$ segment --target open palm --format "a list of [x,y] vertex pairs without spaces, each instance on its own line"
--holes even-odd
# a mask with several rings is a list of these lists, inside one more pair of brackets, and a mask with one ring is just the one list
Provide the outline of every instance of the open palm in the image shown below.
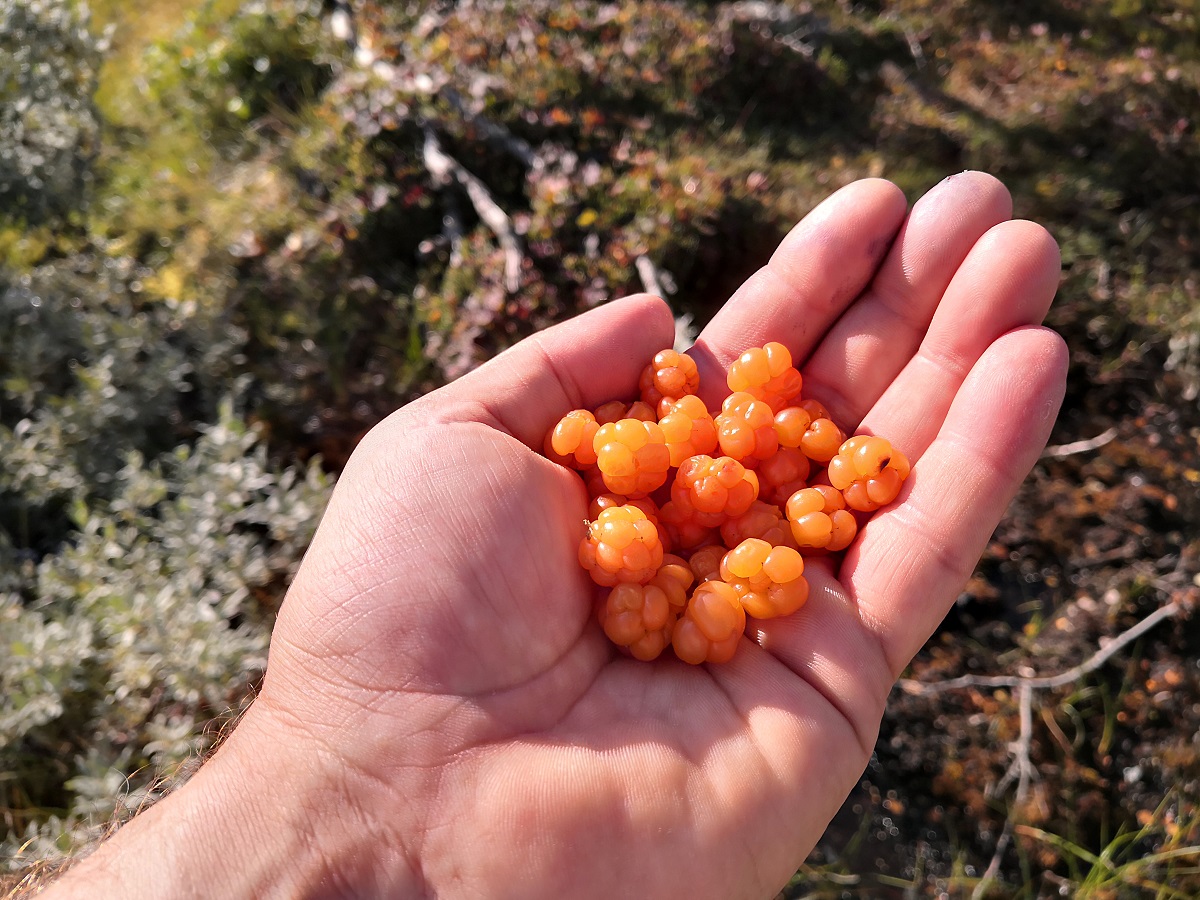
[[769,897],[787,881],[864,770],[891,684],[951,605],[1010,498],[1044,444],[1060,401],[1067,359],[1059,338],[1038,326],[1055,292],[1060,265],[1054,241],[1037,225],[1013,220],[1006,190],[988,175],[965,173],[940,184],[907,214],[903,195],[886,181],[862,181],[842,189],[808,216],[711,322],[693,349],[712,408],[723,396],[723,368],[745,348],[776,339],[788,345],[805,377],[805,395],[822,401],[845,430],[885,434],[916,463],[899,501],[875,516],[839,562],[810,562],[811,599],[798,614],[753,625],[731,664],[691,667],[667,657],[648,665],[622,657],[608,644],[592,616],[595,588],[574,559],[587,504],[581,481],[536,453],[547,430],[565,411],[635,394],[637,374],[654,352],[672,344],[673,324],[665,304],[645,295],[613,303],[524,341],[478,371],[400,411],[370,432],[351,460],[277,624],[264,692],[250,715],[283,721],[296,741],[278,752],[339,770],[339,796],[374,836],[342,883],[414,886],[430,894],[489,897]]

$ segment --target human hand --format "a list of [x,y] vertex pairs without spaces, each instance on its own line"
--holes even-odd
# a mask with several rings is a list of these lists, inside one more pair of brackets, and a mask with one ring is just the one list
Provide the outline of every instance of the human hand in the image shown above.
[[[693,349],[712,408],[724,393],[723,368],[744,349],[775,339],[787,344],[805,377],[805,396],[820,400],[847,432],[882,433],[915,463],[898,501],[874,516],[842,558],[809,561],[810,600],[797,615],[753,624],[732,663],[695,668],[666,657],[650,664],[629,660],[609,645],[593,617],[594,586],[575,560],[587,503],[580,480],[538,454],[545,432],[568,410],[631,395],[646,360],[673,341],[673,320],[662,301],[642,296],[615,302],[528,339],[475,372],[397,412],[370,432],[352,457],[278,620],[263,692],[227,744],[202,771],[225,773],[260,828],[306,828],[308,851],[289,851],[293,888],[302,873],[348,895],[770,897],[781,888],[812,847],[867,764],[890,686],[951,606],[1014,492],[1043,447],[1062,398],[1067,355],[1059,338],[1039,326],[1058,284],[1058,249],[1042,227],[1013,220],[1005,188],[987,175],[967,172],[939,184],[908,215],[899,189],[877,179],[851,184],[817,207],[713,319]],[[280,870],[257,859],[260,887]]]

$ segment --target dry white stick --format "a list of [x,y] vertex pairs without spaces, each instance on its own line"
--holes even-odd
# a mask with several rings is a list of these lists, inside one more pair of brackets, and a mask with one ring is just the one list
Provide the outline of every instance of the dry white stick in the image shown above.
[[1015,823],[1014,810],[1020,810],[1027,798],[1030,784],[1036,773],[1030,754],[1032,735],[1032,702],[1033,688],[1026,683],[1018,687],[1020,732],[1018,740],[1012,745],[1013,761],[995,791],[1002,794],[1016,773],[1017,788],[991,861],[972,893],[971,900],[981,900],[997,876],[1005,854],[1011,841]]
[[1027,686],[1034,689],[1054,689],[1074,682],[1083,676],[1097,669],[1121,649],[1167,619],[1177,616],[1185,609],[1179,601],[1171,601],[1113,639],[1082,663],[1064,672],[1049,676],[964,676],[943,682],[927,683],[911,679],[901,679],[897,685],[907,693],[925,695],[973,687],[990,688]]
[[1041,453],[1041,458],[1059,458],[1091,451],[1103,446],[1115,439],[1119,431],[1115,426],[1092,438],[1055,446],[1049,446]]
[[659,280],[657,270],[652,261],[646,255],[639,255],[635,261],[635,267],[645,292],[661,297],[665,297],[662,286]]
[[897,683],[900,688],[910,694],[934,694],[957,689],[1010,687],[1016,689],[1019,705],[1019,739],[1011,745],[1012,762],[996,788],[996,794],[1002,794],[1016,776],[1017,788],[992,858],[982,878],[972,893],[972,900],[980,900],[997,876],[1015,827],[1015,814],[1026,802],[1031,781],[1036,774],[1030,755],[1032,736],[1032,700],[1034,691],[1062,687],[1097,669],[1120,650],[1165,620],[1181,614],[1186,608],[1180,601],[1172,600],[1110,641],[1077,666],[1056,675],[1045,676],[965,676],[938,683],[926,683],[906,678]]
[[453,158],[443,151],[434,133],[426,129],[422,159],[430,173],[439,184],[446,184],[452,179],[457,180],[463,187],[476,212],[487,227],[493,231],[505,256],[505,287],[511,293],[518,289],[522,259],[519,243],[509,217],[494,199],[484,184]]

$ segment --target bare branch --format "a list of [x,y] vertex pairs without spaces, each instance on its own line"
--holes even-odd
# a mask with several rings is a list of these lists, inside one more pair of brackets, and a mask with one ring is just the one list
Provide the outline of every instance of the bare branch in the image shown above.
[[1036,774],[1030,755],[1032,736],[1032,702],[1033,688],[1026,683],[1018,687],[1020,732],[1018,740],[1013,743],[1011,750],[1013,757],[1010,767],[996,789],[996,793],[1003,793],[1016,775],[1017,788],[992,858],[980,881],[972,892],[971,900],[981,900],[997,876],[1005,854],[1011,841],[1015,822],[1014,811],[1019,811],[1027,799],[1031,781]]
[[1118,430],[1115,426],[1092,438],[1055,446],[1049,446],[1041,453],[1041,458],[1060,458],[1076,454],[1092,451],[1109,443],[1117,437]]
[[991,861],[972,893],[972,900],[980,900],[997,877],[1014,832],[1015,819],[1027,799],[1030,785],[1037,772],[1031,758],[1033,695],[1035,691],[1065,686],[1098,669],[1115,654],[1165,620],[1182,614],[1188,607],[1182,600],[1172,600],[1108,642],[1080,664],[1056,675],[1046,676],[965,676],[938,683],[926,683],[906,678],[897,683],[900,688],[910,694],[929,695],[967,688],[1015,688],[1019,704],[1019,737],[1010,747],[1012,762],[994,791],[998,795],[1004,793],[1015,778],[1017,787]]
[[522,256],[518,240],[509,217],[494,199],[484,184],[453,158],[443,151],[433,131],[426,128],[423,152],[423,161],[433,177],[439,184],[448,184],[452,178],[464,187],[467,195],[480,219],[494,233],[505,256],[505,287],[511,293],[518,289]]
[[643,286],[645,292],[661,297],[665,297],[662,286],[659,281],[657,269],[649,258],[643,254],[635,259],[635,267]]
[[1096,670],[1121,649],[1167,619],[1180,615],[1184,610],[1184,605],[1178,601],[1171,601],[1113,639],[1082,663],[1057,675],[1028,677],[1012,675],[990,676],[964,676],[943,682],[927,683],[909,679],[901,679],[897,685],[908,694],[927,695],[968,688],[1013,688],[1025,686],[1035,689],[1053,689],[1067,685]]

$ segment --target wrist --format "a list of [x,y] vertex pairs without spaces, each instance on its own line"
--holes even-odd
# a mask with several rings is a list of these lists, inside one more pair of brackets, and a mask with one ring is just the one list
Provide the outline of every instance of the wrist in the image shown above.
[[219,749],[185,785],[129,822],[88,857],[65,873],[46,893],[52,900],[78,896],[90,900],[177,897],[268,898],[273,897],[419,897],[424,891],[395,826],[373,820],[353,798],[364,796],[354,782],[361,776],[343,771],[312,742],[298,738],[266,708],[254,707]]

